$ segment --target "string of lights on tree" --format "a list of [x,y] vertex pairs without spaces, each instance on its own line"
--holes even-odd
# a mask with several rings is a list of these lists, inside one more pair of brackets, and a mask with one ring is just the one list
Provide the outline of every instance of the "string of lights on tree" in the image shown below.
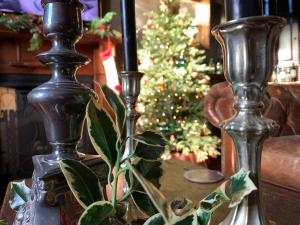
[[179,151],[185,154],[194,153],[196,157],[197,161],[204,161],[210,156],[214,157],[219,154],[218,147],[220,142],[218,138],[212,135],[206,124],[206,120],[203,113],[203,103],[204,97],[209,89],[208,83],[209,77],[206,75],[207,67],[203,62],[205,58],[205,51],[198,48],[194,40],[195,35],[198,33],[198,29],[194,26],[192,18],[186,14],[179,11],[179,1],[175,0],[161,0],[159,10],[148,13],[148,21],[141,31],[139,51],[140,69],[145,75],[142,81],[142,88],[140,100],[138,108],[142,115],[139,120],[139,124],[142,129],[153,129],[163,133],[170,142],[171,146],[166,149],[166,155],[172,151]]

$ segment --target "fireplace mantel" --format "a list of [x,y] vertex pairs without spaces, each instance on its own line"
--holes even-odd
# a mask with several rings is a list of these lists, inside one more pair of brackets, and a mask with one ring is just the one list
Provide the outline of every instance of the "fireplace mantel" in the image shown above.
[[[31,37],[30,33],[23,32],[21,33],[10,31],[6,29],[0,27],[0,77],[2,73],[6,75],[12,74],[25,75],[50,75],[50,70],[42,64],[35,59],[35,57],[39,52],[43,52],[50,49],[50,43],[47,39],[43,39],[43,45],[38,51],[30,52],[26,49],[29,47],[29,41]],[[85,34],[82,38],[77,45],[77,51],[87,56],[91,59],[91,62],[87,65],[79,69],[77,73],[78,76],[93,76],[93,79],[100,82],[105,82],[104,69],[100,60],[98,56],[99,54],[99,50],[107,48],[105,41],[101,41],[100,37],[92,34]],[[115,52],[117,47],[121,43],[120,39],[113,39],[113,46]]]

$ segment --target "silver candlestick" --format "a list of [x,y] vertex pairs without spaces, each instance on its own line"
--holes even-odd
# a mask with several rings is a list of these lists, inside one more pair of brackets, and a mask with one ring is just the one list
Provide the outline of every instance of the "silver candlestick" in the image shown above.
[[254,16],[228,22],[214,28],[212,32],[222,48],[223,53],[225,77],[232,87],[233,93],[236,98],[235,107],[236,113],[233,117],[222,124],[223,129],[231,136],[235,144],[237,164],[237,170],[243,168],[250,171],[250,176],[258,189],[243,200],[243,202],[231,211],[229,215],[221,224],[224,225],[261,225],[266,224],[261,208],[262,204],[260,197],[260,178],[261,156],[262,145],[264,141],[277,127],[276,123],[269,119],[263,118],[261,111],[263,106],[262,99],[264,95],[266,84],[270,77],[274,67],[276,56],[276,50],[281,29],[285,22],[284,18],[269,16],[270,17],[258,16]]

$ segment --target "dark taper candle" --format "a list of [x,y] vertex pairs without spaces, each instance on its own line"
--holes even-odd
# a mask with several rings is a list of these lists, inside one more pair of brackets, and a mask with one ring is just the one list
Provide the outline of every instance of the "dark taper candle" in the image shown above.
[[262,16],[263,14],[262,0],[225,0],[225,7],[226,19],[227,21],[239,19],[245,17],[258,16]]
[[120,0],[121,2],[121,14],[122,26],[123,46],[124,70],[127,71],[136,71],[138,70],[137,61],[137,52],[136,35],[136,31],[135,10],[135,0]]

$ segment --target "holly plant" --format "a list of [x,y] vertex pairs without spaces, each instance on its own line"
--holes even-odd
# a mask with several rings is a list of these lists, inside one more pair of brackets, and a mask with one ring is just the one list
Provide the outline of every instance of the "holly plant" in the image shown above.
[[[112,90],[105,85],[99,85],[101,91],[104,99],[114,113],[112,117],[106,109],[99,105],[96,99],[91,100],[87,107],[86,116],[89,134],[92,143],[96,151],[107,164],[109,168],[108,183],[112,185],[112,198],[110,202],[105,198],[104,189],[101,185],[97,176],[92,170],[79,161],[69,160],[61,160],[60,165],[62,171],[65,176],[71,190],[78,201],[85,210],[79,221],[78,225],[108,224],[112,224],[116,221],[122,204],[130,197],[140,211],[149,217],[145,224],[158,225],[185,224],[190,225],[195,224],[208,225],[214,211],[226,202],[230,202],[230,208],[240,203],[243,198],[251,192],[256,189],[249,177],[249,172],[242,170],[224,183],[215,191],[206,198],[200,202],[199,207],[193,208],[190,200],[176,200],[169,204],[164,196],[159,190],[160,185],[159,180],[162,174],[161,163],[161,155],[167,142],[161,135],[151,131],[146,131],[142,133],[129,136],[124,135],[125,116],[126,114],[124,104],[118,95]],[[124,174],[127,185],[124,195],[119,201],[116,196],[118,180],[121,174]],[[135,145],[130,154],[124,155],[126,143],[130,139],[134,141]]]
[[101,39],[106,38],[117,37],[121,37],[121,33],[116,30],[112,29],[111,24],[112,21],[116,14],[115,12],[109,12],[105,14],[103,18],[95,18],[90,24],[89,31],[99,36],[100,36]]
[[[86,110],[87,127],[91,141],[97,153],[105,161],[109,168],[108,183],[112,188],[111,201],[107,196],[106,189],[101,184],[95,171],[87,166],[83,162],[74,160],[60,160],[59,165],[72,192],[84,211],[79,220],[77,225],[100,225],[131,224],[123,219],[124,213],[124,206],[130,199],[147,219],[143,225],[209,225],[213,214],[223,203],[229,203],[229,207],[236,207],[248,194],[257,189],[249,177],[249,171],[241,170],[204,199],[195,207],[189,199],[176,199],[169,203],[159,190],[160,184],[159,180],[162,175],[161,163],[161,156],[167,143],[161,135],[151,131],[146,131],[127,137],[124,131],[126,112],[123,102],[116,93],[105,85],[98,84],[104,99],[113,115],[109,114],[107,110],[100,105],[96,99],[92,99],[89,103]],[[12,186],[12,197],[10,204],[16,210],[27,201],[30,192],[23,182]],[[123,196],[117,199],[117,185],[121,175],[126,179],[126,187]],[[129,154],[124,150],[128,140],[134,141],[134,147]]]

